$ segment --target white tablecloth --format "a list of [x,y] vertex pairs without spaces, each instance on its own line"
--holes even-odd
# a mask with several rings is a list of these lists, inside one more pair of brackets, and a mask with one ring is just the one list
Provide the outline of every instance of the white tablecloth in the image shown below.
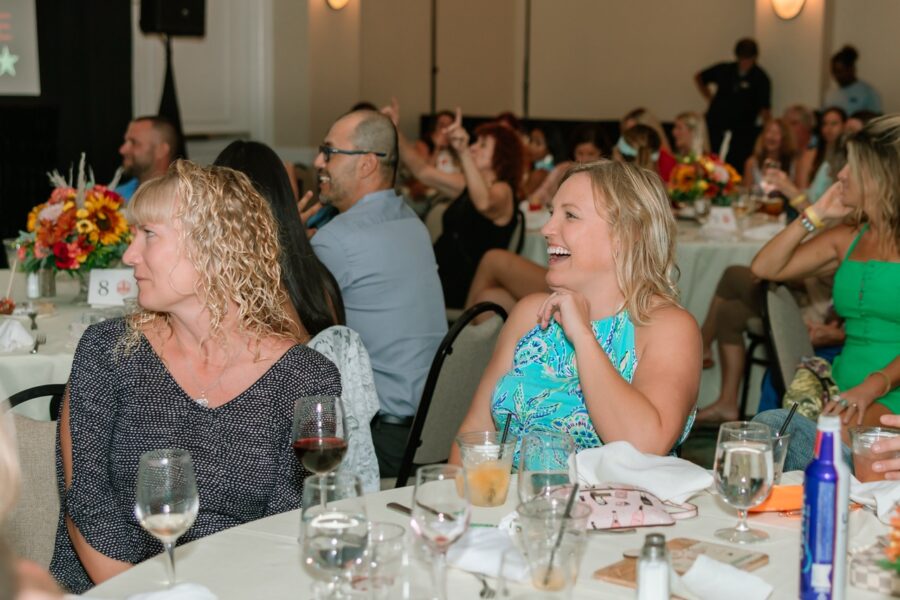
[[[0,353],[0,398],[5,398],[19,391],[39,385],[67,382],[71,368],[74,352],[70,334],[70,323],[81,322],[83,313],[94,312],[88,305],[76,305],[73,301],[78,292],[78,281],[62,274],[57,276],[56,283],[57,294],[54,298],[38,300],[52,302],[55,306],[54,314],[37,317],[38,331],[47,334],[47,343],[41,346],[37,354],[30,354],[29,349]],[[47,419],[47,401],[38,400],[27,403],[15,411],[36,419]],[[25,290],[25,273],[16,273],[13,287],[12,296],[18,307],[24,305],[27,300]],[[0,294],[4,293],[10,274],[10,270],[0,270]],[[0,315],[0,319],[14,318],[20,321],[26,328],[30,327],[30,320],[25,315],[9,317]]]
[[[676,250],[676,263],[681,273],[678,282],[681,304],[702,324],[720,278],[726,268],[732,265],[749,265],[755,255],[763,245],[763,241],[745,239],[738,233],[713,236],[704,234],[696,222],[679,220]],[[703,371],[698,403],[701,407],[710,404],[718,397],[721,376],[718,363],[713,368]],[[524,241],[522,255],[543,266],[547,265],[546,242],[537,230],[529,230]],[[761,369],[754,369],[747,403],[752,413],[758,403],[760,384],[762,376]],[[751,225],[759,225],[765,221],[764,215],[755,215]]]
[[[222,600],[254,598],[309,598],[311,580],[301,565],[301,550],[297,540],[299,521],[297,510],[240,526],[180,547],[176,551],[179,580],[203,584]],[[640,548],[645,535],[652,532],[662,533],[669,539],[684,537],[719,543],[713,531],[736,524],[736,514],[711,493],[704,492],[692,500],[699,508],[699,518],[681,521],[670,527],[640,529],[632,534],[590,534],[574,595],[574,599],[611,598],[634,598],[634,590],[595,579],[591,576],[596,570],[621,560],[623,551]],[[751,526],[765,530],[771,538],[748,548],[769,554],[769,564],[753,572],[775,587],[772,599],[797,598],[799,585],[800,518],[768,513],[750,517]],[[162,589],[165,576],[163,557],[157,556],[94,588],[87,596],[111,600],[139,592]],[[412,487],[367,495],[367,509],[370,520],[387,521],[405,525],[409,531],[408,518],[386,509],[386,503],[394,501],[411,506]],[[476,599],[481,586],[473,575],[451,568],[448,574],[449,598]],[[429,568],[414,556],[411,568],[407,569],[415,598],[425,598],[430,587]],[[516,491],[513,484],[505,506],[491,509],[474,508],[472,520],[476,523],[496,523],[515,508]],[[848,597],[863,599],[880,596],[848,587]],[[785,482],[798,482],[801,473],[785,474]],[[515,585],[512,598],[529,589],[527,585]],[[883,532],[887,528],[882,526],[875,531]]]

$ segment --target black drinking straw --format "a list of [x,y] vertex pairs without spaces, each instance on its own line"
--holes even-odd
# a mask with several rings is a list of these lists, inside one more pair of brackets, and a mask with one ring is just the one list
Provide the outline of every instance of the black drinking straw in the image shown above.
[[568,499],[565,511],[558,536],[550,556],[548,563],[547,570],[544,577],[543,585],[546,586],[548,585],[553,566],[555,555],[561,544],[565,532],[566,520],[570,518],[570,514],[579,490],[579,484],[575,483]]
[[788,415],[782,425],[778,433],[778,438],[784,435],[790,422],[794,415],[798,407],[799,403],[795,402],[791,408]]
[[512,413],[507,413],[507,415],[500,442],[500,446],[499,450],[498,459],[503,457],[503,447],[506,442],[509,432],[511,421]]

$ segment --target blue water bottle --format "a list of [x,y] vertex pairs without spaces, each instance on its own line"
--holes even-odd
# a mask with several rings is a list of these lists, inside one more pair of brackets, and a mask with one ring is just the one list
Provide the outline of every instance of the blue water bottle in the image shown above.
[[849,468],[843,459],[841,445],[841,424],[838,416],[819,416],[815,446],[815,458],[805,471],[801,558],[800,598],[812,600],[841,600],[845,597],[847,532],[849,505]]

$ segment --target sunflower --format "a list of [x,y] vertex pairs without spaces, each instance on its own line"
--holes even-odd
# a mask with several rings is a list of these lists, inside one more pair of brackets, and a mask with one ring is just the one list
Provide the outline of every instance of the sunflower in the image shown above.
[[88,234],[91,242],[103,245],[113,245],[125,240],[129,231],[128,223],[119,209],[121,203],[115,195],[100,191],[92,190],[88,195],[85,202],[85,208],[91,215],[96,229]]

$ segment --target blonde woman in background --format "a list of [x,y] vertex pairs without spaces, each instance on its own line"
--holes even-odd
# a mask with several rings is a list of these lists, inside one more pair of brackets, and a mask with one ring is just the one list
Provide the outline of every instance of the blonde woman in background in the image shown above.
[[[510,418],[510,434],[514,439],[529,433],[560,430],[571,435],[579,451],[614,441],[625,440],[642,452],[662,455],[672,451],[686,438],[692,423],[700,376],[701,341],[699,328],[691,315],[678,305],[673,272],[676,227],[663,184],[654,172],[628,163],[600,161],[574,167],[564,179],[553,201],[551,218],[541,231],[548,243],[549,268],[546,281],[552,293],[531,294],[516,305],[505,325],[459,432],[500,429]],[[459,462],[458,449],[454,447],[450,462]]]
[[680,160],[689,157],[699,157],[710,153],[710,147],[705,118],[697,113],[688,111],[676,116],[672,132],[675,143],[675,157]]
[[132,511],[139,458],[147,450],[175,447],[189,451],[196,466],[198,491],[202,500],[196,521],[178,541],[184,543],[252,520],[299,508],[304,472],[290,446],[294,399],[304,396],[341,394],[340,376],[335,366],[315,351],[298,344],[299,327],[286,311],[290,301],[282,284],[277,225],[269,207],[244,174],[225,167],[201,167],[179,159],[164,176],[142,184],[129,203],[129,219],[135,235],[122,260],[134,269],[141,311],[124,319],[113,319],[89,327],[78,344],[60,415],[57,476],[61,505],[51,572],[62,585],[78,594],[163,550],[161,544],[141,527]]

